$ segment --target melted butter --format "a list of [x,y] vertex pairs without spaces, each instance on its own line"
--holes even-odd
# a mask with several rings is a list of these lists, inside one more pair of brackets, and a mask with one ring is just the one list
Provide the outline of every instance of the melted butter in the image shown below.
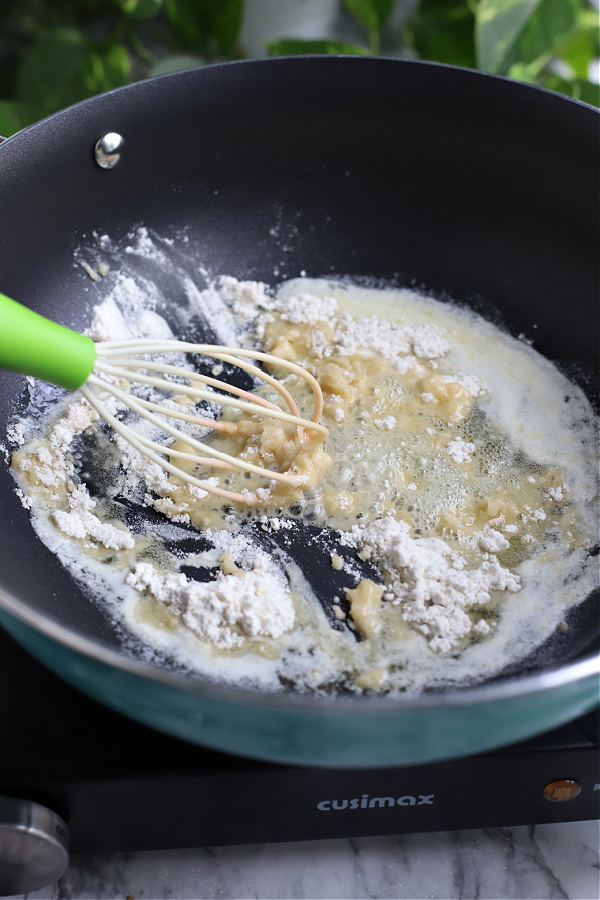
[[[346,591],[351,619],[363,639],[333,629],[301,577],[291,583],[296,611],[295,630],[280,641],[246,641],[243,647],[222,652],[185,634],[178,617],[149,595],[127,600],[120,584],[115,591],[145,639],[159,643],[173,639],[192,668],[203,655],[211,660],[201,670],[227,680],[249,671],[259,680],[274,671],[279,683],[315,690],[352,685],[365,690],[403,689],[481,677],[534,645],[591,585],[588,575],[577,590],[558,592],[546,624],[533,621],[538,599],[552,582],[551,574],[536,583],[531,574],[541,564],[564,575],[570,551],[590,549],[595,537],[589,513],[594,495],[589,434],[581,424],[589,412],[583,400],[571,419],[560,406],[565,381],[546,361],[473,315],[405,292],[377,291],[303,280],[301,288],[336,296],[343,310],[354,315],[377,315],[414,324],[427,322],[445,327],[453,351],[444,359],[419,359],[402,372],[385,358],[362,353],[322,356],[315,352],[317,330],[329,341],[335,336],[329,323],[291,325],[276,314],[265,327],[264,342],[267,350],[304,366],[317,376],[325,396],[324,420],[331,434],[327,442],[276,421],[227,412],[227,419],[237,426],[234,434],[213,433],[207,440],[213,447],[264,467],[265,478],[233,471],[218,476],[231,491],[271,488],[251,516],[305,517],[328,528],[346,531],[358,521],[367,523],[389,515],[409,523],[416,537],[440,536],[475,567],[483,556],[476,538],[486,526],[499,530],[510,544],[497,555],[502,565],[524,572],[528,590],[516,599],[496,595],[486,609],[478,607],[473,616],[499,625],[488,655],[477,638],[458,661],[440,659],[427,650],[423,638],[402,619],[401,608],[383,600],[384,587],[366,579]],[[154,505],[168,517],[187,515],[195,528],[236,530],[249,511],[241,504],[226,504],[211,494],[199,501],[183,482],[171,476],[172,491]],[[30,461],[32,452],[47,445],[41,437],[12,456],[22,487],[46,512],[66,506],[68,478],[49,490]],[[148,552],[152,540],[137,536],[134,550],[110,554],[103,548],[88,546],[78,549],[88,560],[122,573]],[[312,394],[301,379],[286,375],[286,383],[304,415],[311,415]],[[293,468],[307,476],[302,489],[269,482],[268,471]],[[488,388],[483,397],[475,397],[457,377],[460,372],[474,373]],[[475,448],[458,463],[447,447],[457,440]],[[230,574],[240,571],[232,555],[225,552],[220,559],[221,571]],[[166,570],[180,564],[169,552],[154,550]],[[215,475],[213,468],[193,469],[201,479]],[[100,504],[98,516],[110,522],[110,514]],[[39,524],[50,546],[58,542]],[[554,497],[568,483],[561,501]],[[529,620],[520,607],[530,605]],[[283,285],[281,297],[295,286]],[[548,428],[549,409],[556,422]],[[311,659],[310,672],[301,659]]]
[[383,585],[377,584],[369,579],[364,579],[353,589],[345,589],[346,596],[350,604],[350,613],[355,623],[364,637],[368,639],[376,637],[381,625],[380,614],[384,589]]
[[356,677],[355,682],[357,686],[364,690],[379,691],[385,688],[387,680],[387,670],[382,667],[376,667],[362,673]]

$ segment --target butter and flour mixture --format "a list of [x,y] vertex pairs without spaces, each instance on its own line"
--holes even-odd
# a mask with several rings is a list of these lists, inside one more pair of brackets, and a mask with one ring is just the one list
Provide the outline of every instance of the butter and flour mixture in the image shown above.
[[[321,384],[328,439],[299,449],[293,430],[274,419],[260,424],[246,413],[203,401],[202,417],[226,416],[240,424],[240,438],[204,430],[202,440],[264,468],[267,477],[201,470],[199,478],[216,478],[230,490],[254,492],[260,501],[256,507],[232,504],[170,476],[105,427],[83,398],[32,382],[29,415],[14,422],[8,435],[17,490],[38,534],[90,596],[126,631],[125,649],[154,662],[266,690],[407,692],[484,680],[538,647],[595,586],[595,422],[585,394],[534,350],[468,310],[405,290],[303,278],[272,286],[220,275],[202,289],[182,275],[184,301],[173,311],[157,289],[126,269],[92,270],[102,289],[91,312],[89,335],[98,340],[153,337],[201,340],[255,348],[304,366]],[[310,412],[310,393],[298,376],[273,369],[305,411]],[[134,256],[168,251],[140,229],[128,250]],[[303,475],[301,488],[269,480],[268,469],[291,467]],[[128,423],[152,439],[168,440],[129,414]],[[257,381],[245,386],[273,401],[272,388]],[[223,365],[199,360],[222,378]]]

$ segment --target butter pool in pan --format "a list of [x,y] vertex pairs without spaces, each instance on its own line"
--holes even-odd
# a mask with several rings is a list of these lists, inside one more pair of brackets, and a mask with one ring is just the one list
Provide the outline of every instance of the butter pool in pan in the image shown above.
[[[303,278],[273,286],[221,276],[203,290],[181,275],[188,305],[173,312],[159,291],[122,263],[117,269],[104,261],[89,331],[92,337],[174,336],[250,345],[305,366],[322,384],[329,439],[299,453],[291,434],[278,422],[249,427],[242,454],[263,467],[298,465],[306,476],[302,489],[289,489],[265,478],[260,483],[236,473],[226,478],[234,490],[258,489],[262,503],[255,510],[233,506],[173,479],[103,430],[84,401],[34,385],[28,414],[12,424],[12,470],[38,535],[121,631],[127,652],[162,665],[269,691],[410,693],[485,680],[531,652],[562,624],[567,611],[594,589],[595,572],[590,553],[596,541],[594,506],[597,501],[594,417],[584,393],[528,345],[470,311],[405,289]],[[142,229],[131,236],[132,254],[165,253],[163,243]],[[96,249],[97,259],[111,260],[111,238],[104,236]],[[304,405],[310,401],[295,375],[285,381]],[[239,453],[213,433],[207,439]]]

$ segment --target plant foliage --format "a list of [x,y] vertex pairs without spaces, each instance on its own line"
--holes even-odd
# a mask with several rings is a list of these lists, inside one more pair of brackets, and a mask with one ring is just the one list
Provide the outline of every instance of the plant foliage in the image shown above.
[[[245,55],[238,41],[244,13],[244,0],[31,0],[2,0],[0,7],[0,133],[8,135],[53,112],[75,102],[136,80],[224,59],[234,59]],[[600,88],[589,80],[590,65],[599,55],[599,16],[589,0],[419,0],[394,50],[424,59],[480,69],[546,87],[600,106]],[[360,36],[355,43],[327,39],[306,41],[290,36],[267,45],[269,55],[326,54],[381,54],[382,40],[396,7],[396,0],[340,0],[340,9],[354,24]]]

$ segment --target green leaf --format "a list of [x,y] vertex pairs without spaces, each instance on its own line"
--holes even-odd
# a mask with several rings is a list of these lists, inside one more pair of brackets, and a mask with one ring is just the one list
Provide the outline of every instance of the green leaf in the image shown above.
[[343,4],[351,15],[370,32],[379,28],[380,23],[379,12],[374,0],[343,0]]
[[371,0],[343,0],[344,5],[353,17],[369,31],[374,28],[378,30],[379,24],[379,14],[374,2]]
[[149,77],[156,76],[193,68],[203,65],[206,62],[201,57],[183,54],[174,54],[162,58],[149,70]]
[[545,61],[549,60],[567,34],[576,26],[580,5],[579,0],[480,0],[476,13],[476,25],[475,36],[478,67],[486,71],[505,74],[515,62],[531,63],[540,59],[539,68],[543,67]]
[[572,95],[577,99],[594,106],[600,107],[600,86],[587,80],[579,79],[575,79],[574,84],[576,88],[576,92]]
[[544,0],[480,0],[476,10],[475,38],[478,67],[486,71],[498,73],[505,69],[508,58],[527,22]]
[[405,40],[408,45],[414,48],[422,59],[432,60],[472,68],[476,67],[474,40],[474,29],[475,19],[469,0],[421,0],[412,17],[408,20],[405,30]]
[[87,94],[82,78],[81,68],[84,58],[90,51],[90,43],[87,37],[74,28],[58,28],[42,32],[24,54],[17,81],[16,99],[24,104],[40,108],[47,114],[79,100]]
[[515,58],[530,63],[539,60],[545,56],[550,60],[565,40],[574,30],[577,23],[579,8],[579,0],[543,0],[537,10],[526,23],[515,45],[514,52]]
[[346,54],[369,55],[369,51],[366,48],[338,41],[318,40],[285,39],[275,42],[270,42],[266,44],[269,56],[284,56],[334,54]]
[[585,10],[580,12],[577,23],[577,27],[570,39],[565,42],[559,49],[559,55],[570,67],[577,78],[586,81],[588,76],[589,66],[593,59],[600,55],[600,16],[590,10]]
[[508,77],[527,83],[534,84],[538,83],[537,73],[533,71],[529,65],[523,62],[517,62],[510,67],[507,73]]
[[128,82],[131,76],[131,59],[127,48],[115,40],[104,40],[94,44],[82,33],[74,29],[60,28],[43,32],[25,54],[19,72],[17,86],[17,99],[27,105],[40,108],[45,115],[93,95],[122,85]]
[[381,29],[387,22],[396,4],[396,0],[372,0],[372,4],[377,12],[379,20],[379,28]]
[[567,95],[573,98],[600,108],[600,86],[583,79],[566,80],[557,76],[553,76],[549,78],[544,86],[550,89]]
[[343,0],[344,5],[350,13],[367,31],[369,39],[369,45],[373,53],[379,52],[379,29],[380,25],[379,14],[372,0]]
[[560,50],[560,56],[569,66],[576,77],[586,79],[590,64],[596,55],[593,39],[589,33],[582,32],[577,35],[575,40],[567,47]]
[[85,96],[91,96],[124,85],[129,81],[131,73],[131,61],[128,50],[120,43],[112,42],[95,45],[82,61],[81,70],[82,79],[85,86]]
[[164,0],[164,4],[167,20],[184,48],[193,51],[205,50],[216,51],[225,54],[231,50],[236,43],[241,25],[243,13],[243,0]]
[[135,19],[148,19],[157,16],[162,10],[163,5],[162,0],[119,0],[121,8],[129,16]]
[[17,132],[43,117],[44,113],[37,109],[19,103],[0,100],[0,134],[7,137]]

